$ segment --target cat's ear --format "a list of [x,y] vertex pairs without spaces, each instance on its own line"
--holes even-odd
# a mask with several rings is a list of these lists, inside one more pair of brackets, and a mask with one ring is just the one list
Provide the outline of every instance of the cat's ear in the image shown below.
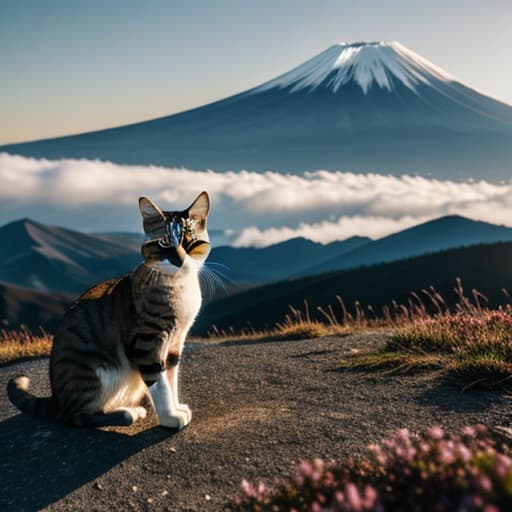
[[157,217],[165,220],[165,216],[161,209],[152,201],[146,197],[139,197],[139,208],[142,216],[144,220],[148,220]]
[[203,191],[195,200],[192,204],[188,209],[188,213],[189,217],[194,219],[205,225],[210,205],[209,197],[206,191]]

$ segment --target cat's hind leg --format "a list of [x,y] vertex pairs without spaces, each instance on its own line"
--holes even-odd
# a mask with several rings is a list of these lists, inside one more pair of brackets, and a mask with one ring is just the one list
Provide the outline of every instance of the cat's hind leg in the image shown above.
[[98,421],[119,421],[119,425],[129,426],[138,420],[146,417],[147,413],[146,409],[139,404],[143,396],[146,392],[146,388],[140,376],[139,372],[130,367],[126,360],[125,364],[118,368],[97,368],[96,373],[101,383],[101,406],[102,413],[96,416]]
[[130,426],[136,421],[146,416],[146,409],[138,405],[146,389],[138,372],[130,367],[128,363],[114,366],[100,366],[95,369],[88,365],[80,366],[79,362],[72,362],[68,360],[65,365],[57,363],[54,368],[54,379],[53,391],[58,401],[59,409],[59,417],[62,421],[77,426]]
[[78,412],[69,416],[65,419],[70,423],[76,426],[102,427],[109,426],[130,426],[139,419],[146,417],[146,409],[142,407],[122,407],[108,412],[96,412],[94,413]]

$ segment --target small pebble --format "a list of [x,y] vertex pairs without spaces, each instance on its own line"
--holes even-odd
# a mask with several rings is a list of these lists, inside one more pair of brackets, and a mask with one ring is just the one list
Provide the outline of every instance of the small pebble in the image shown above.
[[138,489],[138,487],[137,486],[133,486],[132,489],[135,493]]
[[205,498],[206,501],[210,501],[212,499],[210,495],[208,494],[206,494],[204,498]]
[[161,492],[162,496],[166,496],[168,495],[168,491],[166,490],[165,490]]
[[171,447],[170,450],[171,452],[175,453],[176,452],[176,448],[175,447]]
[[103,490],[103,486],[99,483],[95,483],[95,488],[99,490]]

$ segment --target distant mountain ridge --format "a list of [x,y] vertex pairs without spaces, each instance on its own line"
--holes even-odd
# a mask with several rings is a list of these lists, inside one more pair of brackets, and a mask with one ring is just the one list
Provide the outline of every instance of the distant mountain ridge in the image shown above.
[[221,171],[242,169],[299,173],[319,169],[399,174],[414,173],[452,179],[483,178],[491,181],[510,178],[512,171],[512,106],[480,93],[459,81],[424,58],[399,43],[378,41],[335,44],[287,72],[256,87],[210,104],[172,115],[130,125],[64,137],[1,146],[0,151],[34,157],[103,159],[128,164],[159,165]]
[[299,275],[319,274],[330,271],[354,268],[364,265],[366,266],[389,262],[448,249],[484,243],[492,243],[502,241],[512,241],[512,228],[469,219],[458,215],[450,215],[426,222],[373,241],[344,254],[304,269]]

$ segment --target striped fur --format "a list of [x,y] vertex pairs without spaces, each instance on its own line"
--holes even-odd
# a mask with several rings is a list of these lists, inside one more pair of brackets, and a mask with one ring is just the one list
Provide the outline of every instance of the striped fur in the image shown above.
[[[51,398],[36,398],[28,393],[29,379],[21,375],[8,383],[8,393],[11,400],[21,411],[40,417],[56,417],[60,420],[78,426],[129,425],[147,413],[139,404],[148,390],[162,425],[180,429],[189,422],[191,415],[188,406],[179,403],[177,386],[179,364],[185,338],[200,308],[201,300],[198,272],[210,249],[206,226],[209,203],[207,194],[203,192],[189,209],[178,212],[164,212],[148,199],[142,197],[139,204],[146,233],[157,238],[151,239],[142,246],[144,262],[128,275],[103,282],[93,287],[80,296],[65,314],[54,340],[50,360]],[[177,248],[161,246],[159,237],[164,237],[166,230],[165,222],[178,217],[183,220],[183,236]],[[166,273],[159,264],[166,259],[178,267],[176,272]]]

